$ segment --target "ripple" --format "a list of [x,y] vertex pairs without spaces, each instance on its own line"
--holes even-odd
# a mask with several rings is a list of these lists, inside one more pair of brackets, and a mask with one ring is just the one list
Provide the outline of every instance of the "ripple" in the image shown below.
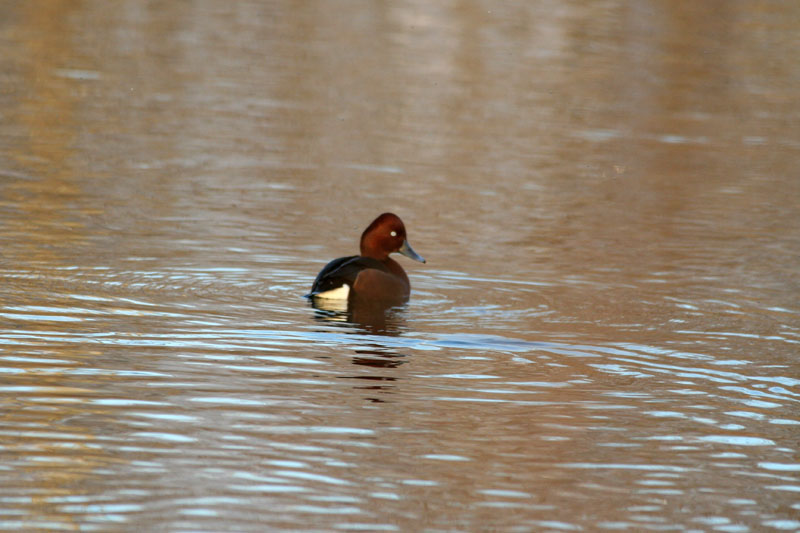
[[776,446],[775,442],[769,439],[750,437],[726,435],[709,435],[707,436],[694,437],[696,438],[694,439],[702,442],[708,442],[734,445],[739,446]]

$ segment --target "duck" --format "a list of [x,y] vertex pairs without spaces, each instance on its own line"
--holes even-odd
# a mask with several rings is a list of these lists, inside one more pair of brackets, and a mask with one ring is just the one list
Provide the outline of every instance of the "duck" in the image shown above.
[[318,274],[307,297],[315,301],[335,300],[348,302],[403,303],[409,299],[411,290],[408,276],[400,264],[389,256],[398,253],[418,262],[426,263],[425,259],[414,251],[408,242],[404,223],[397,215],[388,212],[380,215],[365,229],[360,238],[360,255],[337,258],[329,262]]

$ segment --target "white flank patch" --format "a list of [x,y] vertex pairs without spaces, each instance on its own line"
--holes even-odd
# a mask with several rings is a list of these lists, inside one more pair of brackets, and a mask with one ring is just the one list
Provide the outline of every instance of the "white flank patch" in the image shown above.
[[323,292],[319,293],[315,293],[313,296],[316,298],[336,300],[347,300],[350,290],[350,286],[344,283],[341,287]]

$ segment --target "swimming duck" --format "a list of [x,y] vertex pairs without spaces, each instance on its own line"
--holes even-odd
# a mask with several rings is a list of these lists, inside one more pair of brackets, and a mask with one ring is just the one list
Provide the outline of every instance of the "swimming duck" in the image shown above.
[[393,213],[383,213],[374,220],[361,235],[360,244],[360,255],[337,258],[328,263],[320,272],[314,281],[311,291],[307,296],[314,299],[383,302],[402,302],[407,300],[410,294],[410,285],[408,277],[399,263],[388,256],[396,252],[423,263],[427,262],[412,249],[407,240],[405,227],[401,219]]

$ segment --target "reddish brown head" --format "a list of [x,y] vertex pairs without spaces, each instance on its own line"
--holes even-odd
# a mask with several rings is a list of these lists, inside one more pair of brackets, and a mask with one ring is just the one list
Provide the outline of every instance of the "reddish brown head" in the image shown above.
[[399,217],[391,213],[384,213],[374,220],[362,234],[360,244],[360,252],[362,256],[370,257],[382,261],[386,260],[391,253],[398,252],[417,261],[426,262],[423,258],[413,251],[406,239],[406,231],[403,223]]

